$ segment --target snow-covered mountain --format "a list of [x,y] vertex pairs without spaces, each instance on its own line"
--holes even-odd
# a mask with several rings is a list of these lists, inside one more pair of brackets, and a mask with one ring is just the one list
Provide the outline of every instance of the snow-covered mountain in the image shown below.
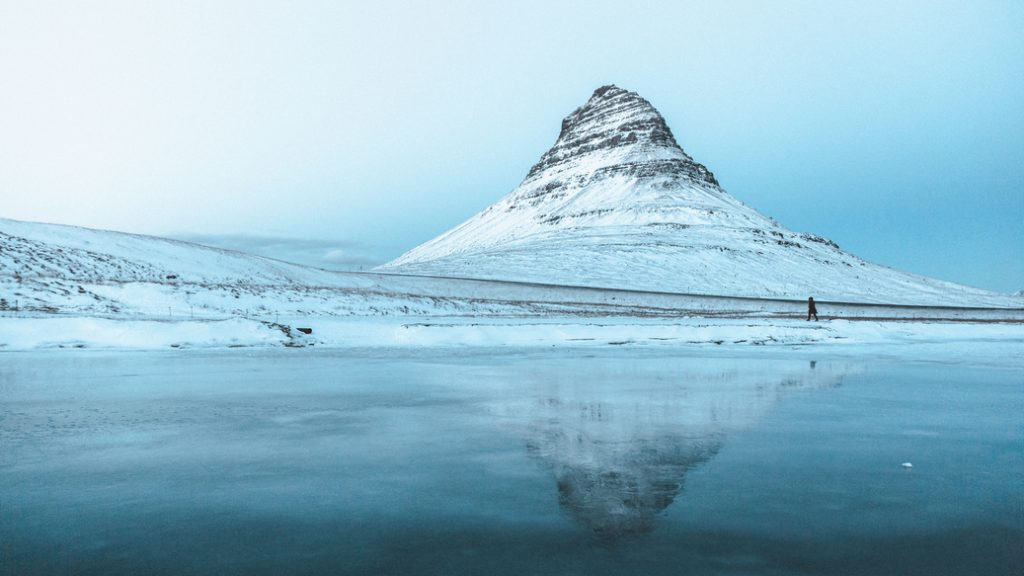
[[697,162],[680,147],[663,118],[649,102],[632,92],[611,85],[597,89],[587,102],[564,119],[558,139],[514,191],[459,226],[378,268],[382,272],[524,281],[568,285],[735,296],[801,298],[811,295],[824,300],[932,305],[1020,306],[1020,299],[907,273],[868,262],[840,249],[835,243],[818,235],[792,232],[729,195],[706,167]]
[[[338,273],[171,239],[68,226],[0,219],[0,311],[181,319],[241,316],[269,319],[290,315],[355,315],[534,316],[555,314],[589,316],[668,316],[733,313],[800,314],[800,300],[811,294],[820,300],[1000,308],[1024,309],[1021,297],[1002,295],[907,274],[865,262],[818,236],[790,232],[724,192],[712,174],[679,147],[663,119],[645,99],[617,87],[604,87],[564,121],[560,137],[514,192],[456,229],[417,248],[374,273]],[[832,301],[826,314],[867,317],[922,315],[919,310],[840,305]],[[1003,318],[1003,311],[951,310],[928,312],[942,317]],[[704,297],[700,294],[755,297],[760,300]],[[764,297],[791,297],[794,301],[768,300]]]

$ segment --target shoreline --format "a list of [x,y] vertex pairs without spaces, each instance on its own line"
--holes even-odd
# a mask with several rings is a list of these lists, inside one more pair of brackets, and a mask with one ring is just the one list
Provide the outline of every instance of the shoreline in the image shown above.
[[[511,349],[574,348],[594,350],[610,348],[680,350],[812,350],[831,353],[880,353],[904,355],[927,350],[927,356],[969,355],[1024,367],[1024,336],[1024,323],[1019,321],[822,319],[818,322],[790,318],[728,317],[645,318],[544,316],[540,317],[330,317],[310,316],[281,318],[276,321],[246,318],[181,320],[115,319],[80,316],[51,317],[0,317],[0,352],[69,350],[146,350],[307,348],[337,350],[352,349]],[[312,334],[303,334],[298,328],[312,328]]]

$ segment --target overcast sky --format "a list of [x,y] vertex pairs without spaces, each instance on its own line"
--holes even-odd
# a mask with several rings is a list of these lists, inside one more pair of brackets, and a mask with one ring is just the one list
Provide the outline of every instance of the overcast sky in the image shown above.
[[300,249],[323,254],[323,264],[384,261],[444,231],[510,192],[557,136],[561,119],[607,82],[640,92],[662,112],[684,149],[711,169],[730,193],[793,230],[822,234],[870,261],[1002,292],[1024,287],[1024,2],[681,2],[369,2],[166,1],[70,2],[0,0],[0,216],[162,235],[183,235],[286,255]]

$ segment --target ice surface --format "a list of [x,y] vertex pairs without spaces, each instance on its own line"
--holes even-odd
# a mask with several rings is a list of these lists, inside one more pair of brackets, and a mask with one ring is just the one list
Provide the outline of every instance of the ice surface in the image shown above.
[[[1021,492],[1024,397],[1019,369],[916,361],[912,357],[866,362],[807,350],[750,355],[619,348],[498,351],[474,347],[352,352],[315,350],[7,353],[0,364],[0,573],[207,574],[597,574],[1019,574],[1023,565]],[[912,475],[898,465],[913,460]]]

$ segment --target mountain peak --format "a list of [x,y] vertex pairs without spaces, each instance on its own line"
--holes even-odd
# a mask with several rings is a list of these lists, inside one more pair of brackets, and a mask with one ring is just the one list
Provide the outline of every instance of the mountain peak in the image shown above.
[[[613,84],[609,84],[596,89],[588,101],[563,120],[559,142],[574,136],[582,136],[594,131],[610,129],[622,136],[615,144],[626,144],[639,141],[646,136],[649,141],[668,146],[679,147],[660,113],[645,99],[634,92],[623,89]],[[608,136],[614,137],[614,133]]]
[[678,144],[664,119],[651,103],[634,92],[610,84],[598,88],[584,105],[579,107],[563,119],[559,136],[554,146],[546,152],[527,174],[526,182],[539,179],[545,175],[562,172],[565,167],[583,163],[597,167],[610,167],[624,163],[634,163],[640,159],[674,160],[689,166],[696,177],[713,185],[717,184],[710,172],[692,160]]

